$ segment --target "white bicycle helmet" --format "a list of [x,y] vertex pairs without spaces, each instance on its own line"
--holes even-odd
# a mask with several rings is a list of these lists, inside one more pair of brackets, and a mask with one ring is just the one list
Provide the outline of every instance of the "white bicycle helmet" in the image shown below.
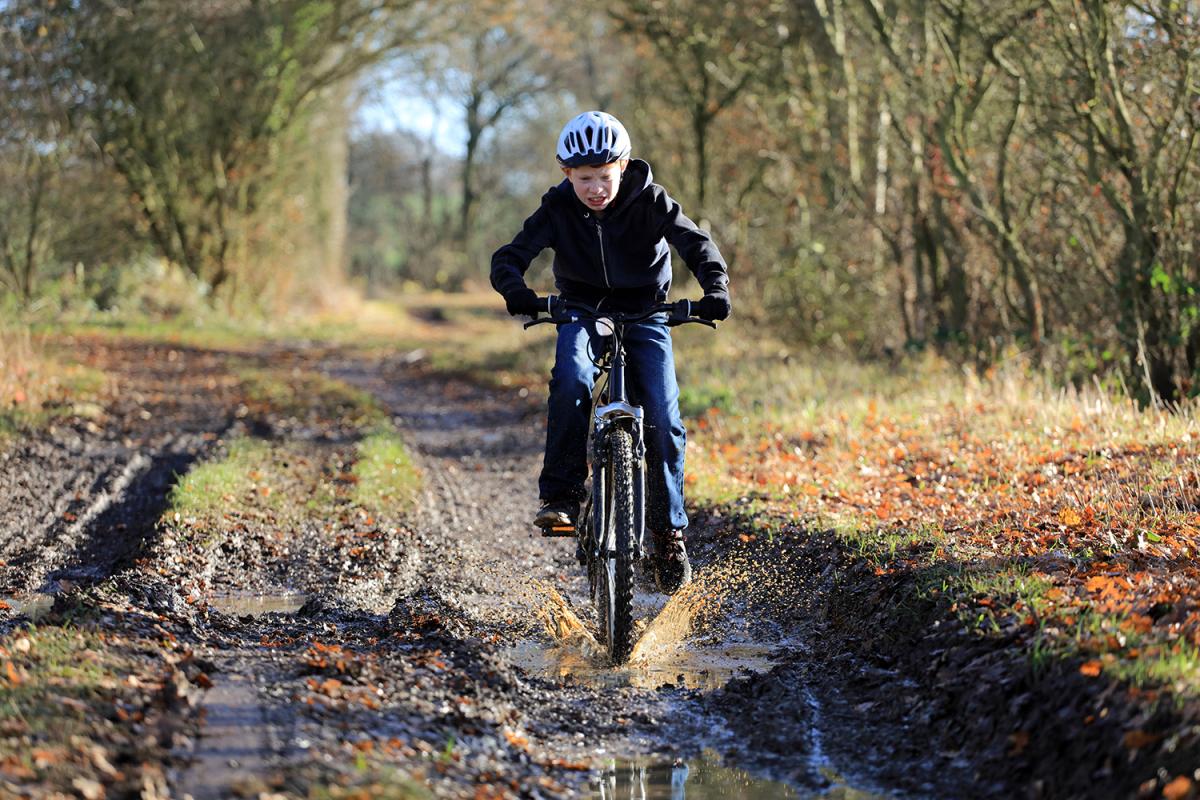
[[563,167],[575,167],[605,164],[628,158],[631,151],[631,141],[625,128],[613,115],[600,111],[589,111],[578,115],[567,123],[560,134],[557,146],[557,159]]

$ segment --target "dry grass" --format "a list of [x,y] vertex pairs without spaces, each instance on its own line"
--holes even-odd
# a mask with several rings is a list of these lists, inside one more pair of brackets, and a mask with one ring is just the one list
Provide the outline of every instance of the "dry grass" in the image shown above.
[[46,344],[44,337],[33,334],[26,326],[0,326],[0,441],[28,427],[42,425],[56,417],[72,414],[86,416],[95,413],[97,399],[107,385],[104,376],[80,364],[72,363],[66,353],[56,352]]

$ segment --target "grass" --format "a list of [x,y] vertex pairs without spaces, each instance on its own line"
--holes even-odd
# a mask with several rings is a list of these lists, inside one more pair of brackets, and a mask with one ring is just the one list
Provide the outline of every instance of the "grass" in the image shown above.
[[290,370],[244,368],[237,373],[252,410],[261,413],[314,421],[335,419],[362,429],[382,424],[387,420],[387,414],[376,398],[369,393],[351,386],[343,381],[309,370],[297,368]]
[[411,509],[421,485],[420,476],[399,434],[391,426],[371,434],[357,444],[357,457],[351,473],[355,476],[353,502],[360,507],[376,515],[398,506],[402,509]]
[[96,634],[68,627],[32,627],[13,631],[0,639],[0,720],[5,721],[0,736],[0,764],[27,777],[68,785],[76,771],[69,759],[81,741],[86,743],[97,720],[108,715],[122,681],[132,672],[132,666]]
[[71,363],[68,353],[57,353],[27,327],[0,324],[0,444],[26,430],[43,427],[62,417],[71,416],[98,416],[102,411],[97,402],[109,384],[103,374],[82,364]]
[[[245,437],[237,437],[228,442],[224,457],[201,464],[184,475],[170,491],[166,515],[187,518],[209,519],[227,508],[239,504],[246,495],[255,491],[275,460],[272,449],[266,441]],[[260,493],[265,498],[269,498],[271,493]]]

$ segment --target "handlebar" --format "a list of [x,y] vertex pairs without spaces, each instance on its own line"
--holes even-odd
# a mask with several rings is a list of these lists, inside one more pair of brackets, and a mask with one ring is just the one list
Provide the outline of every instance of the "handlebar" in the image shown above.
[[717,322],[691,315],[692,301],[684,299],[671,303],[660,303],[638,312],[607,312],[579,302],[562,300],[559,296],[549,295],[545,299],[548,316],[544,318],[538,316],[523,325],[525,330],[540,324],[556,324],[603,319],[607,319],[617,323],[635,323],[645,321],[656,315],[664,313],[669,314],[668,325],[678,325],[692,323],[705,325],[713,329],[717,329]]

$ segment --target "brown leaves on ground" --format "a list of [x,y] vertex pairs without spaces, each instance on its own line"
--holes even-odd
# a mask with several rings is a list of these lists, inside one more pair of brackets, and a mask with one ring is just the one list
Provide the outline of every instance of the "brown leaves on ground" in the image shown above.
[[1025,628],[1024,641],[1063,655],[1082,656],[1080,673],[1093,677],[1111,669],[1139,685],[1189,672],[1188,665],[1200,664],[1200,440],[1188,419],[1076,403],[1047,410],[998,397],[969,402],[948,402],[916,412],[868,404],[859,418],[843,413],[811,429],[725,418],[715,408],[696,421],[693,439],[703,456],[689,461],[690,479],[741,493],[759,519],[823,530],[833,525],[852,549],[873,563],[876,575],[904,572],[950,575],[947,585],[929,591],[943,594],[962,618],[982,630]]
[[1170,781],[1163,789],[1162,796],[1167,800],[1182,800],[1192,795],[1194,785],[1192,780],[1185,776],[1181,775]]
[[176,651],[171,642],[97,631],[78,623],[71,627],[44,626],[28,630],[18,628],[0,638],[0,782],[0,795],[40,796],[69,786],[81,797],[131,796],[164,797],[166,781],[162,765],[187,732],[195,703],[186,671],[194,671],[189,653]]

